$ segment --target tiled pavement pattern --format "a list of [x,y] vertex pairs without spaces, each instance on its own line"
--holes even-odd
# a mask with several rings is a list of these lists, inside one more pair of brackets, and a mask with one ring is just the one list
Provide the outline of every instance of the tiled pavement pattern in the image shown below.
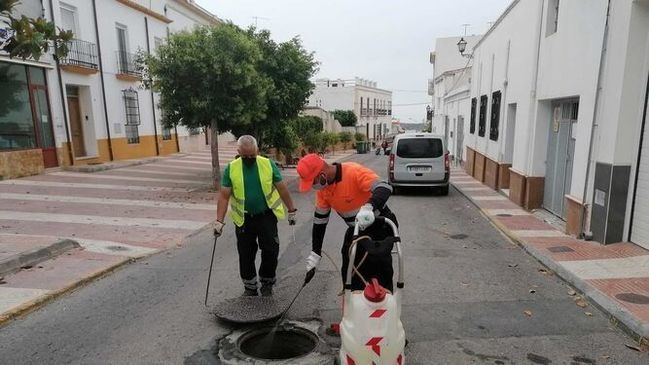
[[526,211],[495,191],[487,187],[460,169],[456,169],[451,172],[451,182],[457,190],[466,196],[497,226],[508,236],[519,243],[531,254],[566,280],[635,333],[644,338],[649,338],[649,251],[628,242],[607,245],[579,240],[563,233]]
[[[93,173],[59,172],[0,182],[0,259],[28,250],[45,246],[62,238],[76,240],[82,247],[4,278],[4,283],[0,287],[0,322],[18,312],[78,284],[82,281],[94,277],[134,258],[147,255],[182,244],[185,237],[208,224],[214,219],[216,194],[210,191],[211,158],[209,151],[181,154],[159,159],[156,162]],[[220,160],[224,164],[231,160],[237,152],[234,146],[227,145],[220,148]]]
[[[162,158],[150,163],[91,173],[60,171],[14,180],[0,181],[0,259],[49,245],[65,237],[78,242],[82,248],[67,252],[54,259],[5,277],[0,282],[0,323],[31,307],[112,269],[130,260],[181,245],[185,237],[213,221],[216,210],[216,193],[210,190],[211,153],[207,150],[186,154],[180,154]],[[236,144],[219,146],[220,163],[222,168],[236,156]],[[344,151],[326,158],[330,161],[348,156],[352,151]],[[281,170],[285,178],[297,177],[295,168]]]

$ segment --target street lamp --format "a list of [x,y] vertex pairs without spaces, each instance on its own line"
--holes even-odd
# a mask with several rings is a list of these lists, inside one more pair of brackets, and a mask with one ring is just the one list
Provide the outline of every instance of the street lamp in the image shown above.
[[457,44],[459,52],[463,57],[471,57],[471,54],[467,54],[465,55],[467,43],[467,41],[462,37]]

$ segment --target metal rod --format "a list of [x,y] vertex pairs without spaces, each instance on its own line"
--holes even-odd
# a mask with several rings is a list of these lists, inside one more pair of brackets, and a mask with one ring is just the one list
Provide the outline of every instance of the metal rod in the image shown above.
[[216,247],[217,241],[217,236],[215,236],[214,239],[213,251],[212,252],[211,261],[209,270],[207,283],[205,296],[205,300],[204,304],[207,308],[207,304],[208,298],[210,285],[211,275],[213,267],[214,260]]

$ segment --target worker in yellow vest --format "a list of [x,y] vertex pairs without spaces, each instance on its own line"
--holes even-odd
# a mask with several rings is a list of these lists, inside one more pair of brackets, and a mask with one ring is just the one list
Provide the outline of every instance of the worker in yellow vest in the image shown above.
[[279,170],[272,160],[258,155],[258,147],[256,139],[248,134],[239,138],[237,144],[239,157],[228,164],[224,171],[218,200],[217,215],[214,231],[216,238],[223,233],[225,215],[230,204],[230,215],[234,224],[239,258],[239,272],[244,285],[244,296],[258,296],[257,270],[255,261],[258,249],[261,250],[261,263],[259,269],[260,292],[262,296],[271,296],[273,286],[276,281],[276,270],[278,262],[279,244],[277,221],[286,218],[283,202],[288,209],[288,223],[295,226],[297,211]]

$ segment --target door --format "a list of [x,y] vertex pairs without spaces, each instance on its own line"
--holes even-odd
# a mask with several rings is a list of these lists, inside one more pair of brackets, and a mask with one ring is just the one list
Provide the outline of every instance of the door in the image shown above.
[[553,103],[553,108],[552,119],[550,123],[547,154],[546,161],[546,172],[544,188],[544,208],[548,210],[561,218],[565,218],[565,195],[569,193],[571,185],[573,161],[574,157],[575,136],[572,134],[577,122],[578,102],[570,102]]
[[47,90],[44,86],[37,86],[33,85],[29,87],[32,100],[32,111],[36,125],[37,137],[39,140],[42,151],[45,168],[55,167],[58,166],[58,161],[54,139],[53,128],[49,106]]
[[517,104],[513,103],[508,105],[507,121],[506,130],[504,151],[504,159],[506,163],[512,163],[513,161],[514,146],[515,140],[514,141],[515,133],[516,120]]
[[80,107],[79,98],[76,96],[68,96],[67,100],[68,104],[70,123],[70,129],[73,149],[75,157],[83,157],[87,155],[85,146],[85,142],[83,130],[82,120],[80,111]]
[[463,149],[464,127],[464,120],[463,116],[459,116],[458,119],[456,131],[456,146],[455,159],[456,165],[461,163],[463,160],[463,153],[464,147]]
[[[643,132],[640,138],[641,144],[640,156],[637,171],[631,230],[631,241],[649,250],[649,129],[647,105],[649,99],[645,100],[645,116],[643,128]],[[649,80],[647,89],[649,91]],[[649,98],[649,92],[646,97]]]

